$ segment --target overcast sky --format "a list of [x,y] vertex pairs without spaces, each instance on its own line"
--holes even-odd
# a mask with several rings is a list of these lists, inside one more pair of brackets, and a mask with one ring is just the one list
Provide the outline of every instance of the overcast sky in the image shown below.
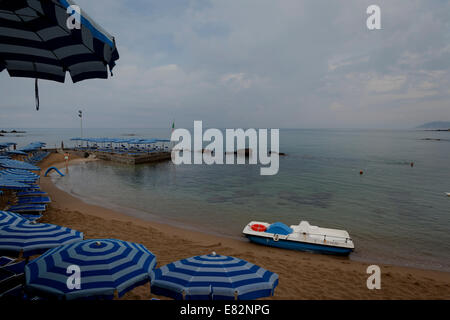
[[[192,127],[194,120],[203,120],[204,126],[224,128],[252,127],[261,128],[409,128],[433,120],[450,120],[450,1],[444,0],[370,0],[306,0],[197,0],[77,0],[77,4],[115,37],[120,55],[113,77],[107,80],[88,80],[74,85],[66,76],[66,85],[40,80],[41,111],[36,112],[34,105],[34,80],[10,78],[6,71],[0,73],[0,127],[78,127],[77,109],[85,111],[86,127],[119,128],[169,127],[174,118],[177,127]],[[381,7],[381,30],[369,31],[366,26],[366,7],[374,3]]]

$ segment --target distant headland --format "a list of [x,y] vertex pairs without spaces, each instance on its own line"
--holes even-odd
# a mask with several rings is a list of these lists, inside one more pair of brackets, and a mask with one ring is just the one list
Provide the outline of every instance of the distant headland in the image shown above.
[[450,131],[450,121],[436,121],[432,122],[429,122],[417,127],[417,129],[422,129],[434,131]]
[[9,131],[5,130],[0,130],[0,136],[3,136],[4,134],[13,133],[11,134],[20,133],[26,133],[25,131],[13,130]]

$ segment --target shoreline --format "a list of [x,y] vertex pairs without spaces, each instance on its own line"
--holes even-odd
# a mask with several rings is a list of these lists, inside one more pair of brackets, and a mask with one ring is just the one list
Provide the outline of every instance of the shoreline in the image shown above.
[[[153,221],[143,220],[115,210],[88,203],[60,189],[53,184],[51,177],[41,177],[40,184],[42,189],[49,193],[52,203],[44,216],[43,222],[58,224],[84,232],[86,238],[114,238],[141,243],[156,255],[159,267],[173,261],[214,251],[219,254],[235,256],[249,261],[279,274],[280,280],[273,299],[450,299],[450,272],[427,270],[383,264],[378,264],[381,269],[381,290],[367,290],[366,283],[368,276],[366,270],[370,263],[344,258],[267,247],[228,237],[210,234]],[[128,299],[149,299],[156,296],[150,294],[149,286],[145,285],[134,289],[123,298]],[[52,154],[39,165],[43,170],[52,165],[64,167],[63,154]],[[70,161],[70,165],[91,160],[79,158]]]

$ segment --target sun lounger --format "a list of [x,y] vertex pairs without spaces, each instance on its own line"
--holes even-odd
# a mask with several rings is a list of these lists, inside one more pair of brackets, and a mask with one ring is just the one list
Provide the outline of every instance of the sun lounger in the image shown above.
[[0,259],[0,267],[4,266],[11,263],[15,261],[15,260],[16,259],[5,256],[1,256]]
[[4,292],[0,293],[0,299],[4,300],[8,299],[15,300],[24,300],[24,286],[21,284],[20,284],[8,290],[7,288]]
[[2,295],[14,288],[18,286],[23,284],[25,277],[24,272],[26,261],[21,261],[15,263],[9,264],[0,268],[0,295]]
[[21,213],[20,215],[24,218],[31,221],[37,221],[41,219],[43,215],[41,214],[31,214]]
[[19,197],[17,203],[18,204],[44,204],[51,203],[51,199],[48,197]]
[[40,213],[46,210],[46,205],[44,204],[29,204],[25,205],[16,205],[12,206],[7,210],[9,211],[19,213],[19,214],[24,213],[36,213],[34,212]]
[[40,190],[40,186],[36,184],[30,184],[27,188],[26,190],[30,191],[35,190]]
[[28,197],[41,196],[45,196],[49,195],[45,192],[40,190],[32,190],[34,191],[30,191],[18,192],[17,195],[19,197]]

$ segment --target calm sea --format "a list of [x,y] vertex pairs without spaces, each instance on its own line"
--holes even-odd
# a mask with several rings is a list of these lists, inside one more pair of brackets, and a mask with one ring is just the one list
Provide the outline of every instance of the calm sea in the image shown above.
[[[232,237],[240,238],[243,227],[251,220],[297,224],[302,220],[324,227],[347,229],[354,240],[356,248],[350,259],[379,262],[450,271],[450,198],[444,194],[450,191],[450,132],[351,130],[280,130],[280,150],[288,155],[280,158],[280,170],[276,176],[259,176],[259,166],[245,165],[189,165],[175,166],[170,162],[148,165],[131,166],[105,162],[93,162],[71,167],[67,177],[54,177],[57,186],[87,201],[118,209],[145,219],[156,220]],[[0,141],[15,141],[21,144],[38,140],[47,142],[49,146],[72,145],[70,138],[79,135],[79,129],[29,129],[26,134],[1,136]],[[84,136],[97,137],[125,137],[168,138],[171,129],[87,129]],[[437,141],[425,138],[442,139]]]

